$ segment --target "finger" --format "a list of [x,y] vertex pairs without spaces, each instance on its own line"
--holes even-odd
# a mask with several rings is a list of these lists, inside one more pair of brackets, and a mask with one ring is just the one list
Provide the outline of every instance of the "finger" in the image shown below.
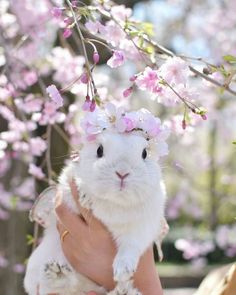
[[86,294],[88,295],[96,295],[98,294],[93,291],[91,291]]
[[76,214],[69,209],[65,204],[61,202],[62,203],[57,203],[55,209],[57,216],[60,222],[65,228],[67,230],[73,235],[78,235],[78,233],[82,234],[82,235],[86,233],[87,231],[87,226],[85,222]]
[[102,226],[100,227],[104,228],[104,225],[98,220],[94,217],[91,211],[92,210],[87,210],[86,208],[82,207],[79,201],[78,192],[76,184],[74,179],[72,179],[70,183],[70,184],[72,195],[76,203],[79,210],[80,214],[87,224],[91,226],[92,224],[98,226]]
[[72,195],[76,203],[80,213],[85,220],[86,221],[90,220],[91,222],[91,215],[92,217],[91,211],[86,209],[87,208],[82,207],[79,201],[79,196],[75,181],[74,180],[73,178],[71,182],[70,183],[70,184]]
[[57,229],[60,235],[60,237],[63,233],[64,232],[67,230],[63,224],[62,223],[61,224],[59,220],[57,223]]
[[64,251],[69,248],[71,253],[71,247],[74,243],[75,240],[76,242],[77,243],[79,241],[78,236],[77,234],[76,239],[74,239],[74,237],[69,231],[69,233],[64,235],[63,240],[62,238],[63,234],[68,230],[64,227],[64,225],[59,222],[57,224],[57,228],[60,236],[61,244],[62,247]]

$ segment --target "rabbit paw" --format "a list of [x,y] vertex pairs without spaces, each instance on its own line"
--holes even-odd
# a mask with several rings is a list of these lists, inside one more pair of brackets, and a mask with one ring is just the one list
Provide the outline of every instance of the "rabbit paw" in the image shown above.
[[71,272],[71,270],[68,265],[65,264],[61,265],[58,263],[54,261],[49,263],[48,263],[45,265],[44,272],[46,276],[47,279],[55,280],[56,279],[61,279],[63,275],[64,276],[68,276]]
[[40,282],[40,290],[42,294],[56,293],[60,293],[62,291],[64,292],[65,288],[69,287],[70,280],[73,275],[72,271],[67,264],[61,264],[55,261],[53,261],[46,264],[45,265],[43,271],[43,275]]
[[114,290],[113,290],[106,294],[109,295],[125,295],[127,294],[128,286],[125,284],[117,284],[117,285]]
[[135,272],[137,267],[137,263],[129,258],[125,257],[117,257],[114,261],[113,267],[114,275],[114,280],[118,282],[122,282],[130,280],[133,276]]
[[142,295],[138,290],[133,287],[133,283],[132,281],[128,281],[126,282],[122,282],[118,283],[115,289],[108,293],[106,294],[109,295]]

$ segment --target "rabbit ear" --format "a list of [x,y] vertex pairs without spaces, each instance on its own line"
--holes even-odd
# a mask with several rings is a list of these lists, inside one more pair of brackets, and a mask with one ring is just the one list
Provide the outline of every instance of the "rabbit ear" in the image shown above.
[[32,208],[30,211],[29,216],[30,221],[34,221],[36,222],[45,228],[49,225],[50,217],[54,209],[54,201],[57,189],[58,188],[54,185],[47,188],[39,195]]

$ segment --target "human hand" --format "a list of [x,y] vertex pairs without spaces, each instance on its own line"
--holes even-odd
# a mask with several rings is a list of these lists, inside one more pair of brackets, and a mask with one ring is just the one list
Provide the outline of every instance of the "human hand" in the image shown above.
[[[111,235],[105,226],[98,220],[94,217],[90,211],[82,207],[78,204],[80,216],[73,213],[61,202],[60,193],[58,193],[56,211],[59,219],[58,228],[61,236],[65,230],[69,231],[62,244],[62,247],[64,254],[74,269],[92,280],[99,285],[103,286],[108,290],[112,290],[115,285],[113,278],[113,271],[112,266],[114,258],[116,254],[116,246]],[[140,259],[139,265],[134,277],[134,285],[141,291],[143,295],[161,295],[162,293],[161,285],[156,270],[151,247]],[[75,200],[78,200],[78,195],[75,184],[72,181],[71,186],[72,194]],[[97,295],[93,291],[86,295]]]

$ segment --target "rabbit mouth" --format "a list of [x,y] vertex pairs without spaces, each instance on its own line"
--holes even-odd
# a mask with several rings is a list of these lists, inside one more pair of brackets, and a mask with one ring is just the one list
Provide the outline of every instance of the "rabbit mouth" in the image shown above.
[[126,185],[123,179],[120,181],[120,191],[124,190]]

